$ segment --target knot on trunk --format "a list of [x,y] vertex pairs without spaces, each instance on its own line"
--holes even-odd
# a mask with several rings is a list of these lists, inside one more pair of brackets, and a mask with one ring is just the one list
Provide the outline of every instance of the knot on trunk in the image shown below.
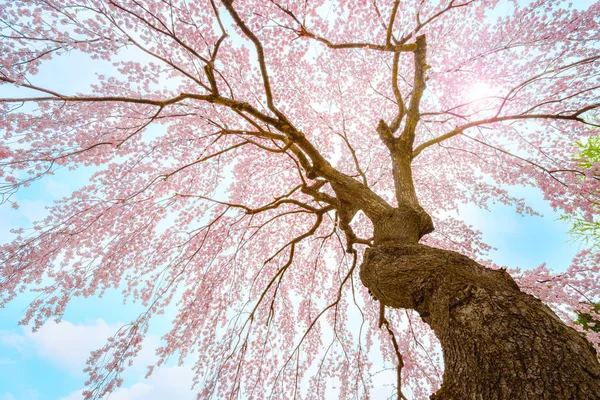
[[[419,244],[388,244],[367,249],[360,270],[360,277],[364,285],[371,290],[374,296],[388,306],[396,308],[409,308],[418,311],[424,318],[430,314],[431,307],[436,305],[442,298],[446,299],[451,298],[451,303],[458,304],[471,295],[475,289],[500,290],[518,290],[517,285],[508,274],[498,271],[489,271],[468,258],[460,254]],[[497,282],[496,277],[503,276]]]
[[433,222],[431,218],[422,207],[418,206],[414,207],[409,205],[402,205],[397,208],[392,209],[390,213],[384,215],[372,220],[374,227],[374,241],[377,246],[392,244],[415,244],[426,234],[431,233],[434,229]]

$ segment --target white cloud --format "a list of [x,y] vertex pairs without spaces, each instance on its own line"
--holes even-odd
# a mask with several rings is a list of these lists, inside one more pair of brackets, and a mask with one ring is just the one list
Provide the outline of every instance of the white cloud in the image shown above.
[[0,331],[0,345],[13,348],[19,351],[21,351],[27,346],[27,342],[26,338],[19,334],[13,331]]
[[52,199],[59,199],[69,195],[73,192],[72,191],[71,187],[66,183],[58,181],[54,179],[50,179],[45,181],[44,182],[44,188],[45,192],[49,194]]
[[5,227],[0,232],[0,244],[7,243],[13,240],[17,236],[10,232],[12,229],[23,228],[30,228],[33,224],[33,222],[43,220],[48,214],[46,207],[50,206],[52,203],[39,200],[22,200],[14,197],[10,200],[15,201],[18,205],[17,209],[10,207],[10,204],[0,204],[0,226]]
[[[153,389],[153,386],[143,383],[137,383],[128,388],[121,388],[116,391],[110,395],[110,400],[125,400],[144,399],[148,399],[148,395],[150,395]],[[81,400],[84,398],[82,394],[83,390],[79,390],[70,394],[66,397],[61,398],[60,400]]]
[[31,400],[35,400],[40,398],[40,393],[37,391],[33,389],[28,389],[28,395],[29,395],[28,399]]
[[512,212],[505,212],[500,216],[493,211],[505,210],[500,206],[491,206],[492,211],[484,210],[474,206],[470,205],[461,207],[460,215],[468,224],[472,224],[475,228],[480,230],[489,236],[493,239],[497,236],[501,236],[513,234],[519,231],[524,220],[520,215]]
[[32,225],[36,221],[40,221],[44,219],[48,215],[48,211],[47,207],[51,205],[52,203],[39,200],[32,200],[27,199],[23,200],[18,200],[19,210],[21,215],[28,220],[29,224],[27,225]]
[[34,333],[29,330],[25,330],[25,337],[32,344],[42,357],[46,358],[73,373],[80,372],[85,367],[85,363],[90,354],[90,352],[104,345],[108,337],[112,336],[119,327],[115,325],[111,326],[101,319],[97,319],[93,324],[85,325],[86,324],[77,325],[65,320],[58,324],[53,321],[47,323]]
[[[51,321],[42,326],[37,332],[25,331],[25,336],[29,342],[33,344],[40,355],[73,373],[78,373],[82,371],[91,352],[100,348],[106,344],[107,339],[115,334],[122,324],[118,323],[109,325],[102,319],[97,319],[92,323],[75,324],[68,321],[57,323]],[[154,336],[148,335],[142,344],[142,349],[136,358],[131,370],[145,369],[149,365],[156,362],[155,350],[158,346],[158,341]]]
[[14,221],[18,211],[11,208],[5,205],[0,205],[0,226],[3,226],[3,229],[0,229],[0,244],[8,243],[14,239],[15,235],[10,232],[10,230],[18,228],[19,224]]
[[4,392],[0,398],[0,400],[16,400],[16,398],[10,393],[9,392]]
[[[157,370],[146,380],[134,384],[128,387],[121,387],[111,394],[110,400],[160,400],[167,399],[190,400],[195,399],[196,393],[191,390],[191,386],[193,378],[193,373],[190,368],[174,366],[172,367],[163,367]],[[83,400],[82,391],[78,390],[59,400]]]
[[[58,324],[51,320],[34,333],[25,327],[23,335],[12,331],[0,331],[0,344],[20,350],[34,350],[42,357],[73,374],[81,374],[91,351],[98,349],[106,343],[107,338],[112,336],[122,324],[109,325],[102,319],[98,319],[92,322],[76,324],[65,320]],[[177,366],[166,366],[159,368],[146,380],[142,378],[146,371],[146,366],[156,362],[155,350],[158,346],[158,340],[150,334],[144,341],[143,348],[132,367],[126,372],[126,382],[136,382],[128,386],[119,388],[111,395],[110,400],[160,400],[168,398],[174,398],[180,400],[195,399],[195,395],[191,388],[194,375],[190,368]],[[83,399],[80,389],[70,394],[61,400],[78,400]],[[5,395],[0,400],[16,400]]]
[[0,358],[0,365],[9,365],[17,363],[15,362],[17,361],[7,358]]
[[[19,351],[33,350],[46,359],[74,374],[80,373],[83,369],[91,351],[101,348],[110,336],[114,335],[122,324],[115,324],[109,325],[102,319],[98,319],[90,323],[75,324],[68,321],[56,322],[50,321],[44,325],[35,333],[27,328],[23,329],[24,333],[20,334],[14,331],[0,331],[0,345],[13,348]],[[156,362],[155,349],[159,346],[156,338],[150,335],[144,341],[140,352],[134,363],[133,369],[138,370]],[[5,364],[11,361],[0,357],[0,364]]]

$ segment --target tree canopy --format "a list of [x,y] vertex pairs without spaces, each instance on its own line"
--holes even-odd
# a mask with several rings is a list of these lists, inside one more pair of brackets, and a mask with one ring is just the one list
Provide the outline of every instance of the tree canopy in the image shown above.
[[[580,10],[560,0],[511,1],[331,0],[16,0],[0,3],[0,89],[11,88],[11,98],[0,94],[0,189],[4,201],[18,207],[11,196],[20,189],[63,168],[97,167],[90,183],[55,205],[47,218],[0,248],[0,306],[34,286],[41,291],[22,322],[39,327],[49,318],[60,317],[74,296],[98,296],[110,289],[121,289],[126,298],[141,301],[147,309],[89,359],[89,396],[100,397],[114,390],[130,360],[138,353],[154,316],[174,304],[178,310],[158,352],[158,367],[171,358],[193,359],[199,398],[323,398],[331,394],[333,379],[340,398],[366,397],[373,391],[373,377],[384,368],[395,368],[405,394],[424,399],[441,386],[444,367],[436,335],[414,310],[385,309],[358,279],[364,249],[404,241],[457,252],[495,268],[486,258],[490,246],[458,215],[459,207],[466,203],[485,208],[494,201],[512,206],[520,213],[537,214],[527,201],[511,195],[510,185],[537,187],[555,210],[591,221],[598,209],[600,178],[598,153],[575,157],[580,147],[593,142],[600,102],[600,1]],[[508,270],[521,289],[544,301],[572,327],[578,315],[596,316],[600,296],[600,260],[594,251],[582,251],[564,273],[553,273],[543,266],[531,271]],[[86,92],[69,92],[35,78],[44,65],[78,52],[106,62],[111,72],[102,71]],[[587,339],[598,348],[600,337],[596,329],[586,329]],[[403,215],[387,221],[397,209]]]

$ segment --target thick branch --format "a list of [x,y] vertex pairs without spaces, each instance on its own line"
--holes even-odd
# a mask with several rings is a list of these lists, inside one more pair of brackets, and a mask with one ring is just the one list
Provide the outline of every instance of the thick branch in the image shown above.
[[425,78],[425,72],[427,68],[426,61],[426,39],[425,34],[417,37],[416,42],[418,47],[414,54],[414,66],[415,70],[414,75],[413,91],[407,113],[407,119],[405,127],[401,135],[400,139],[405,149],[411,149],[414,141],[416,128],[420,118],[419,109],[422,96],[426,87]]
[[390,125],[391,132],[394,133],[400,128],[400,124],[406,113],[405,105],[399,88],[398,79],[399,53],[395,53],[393,58],[392,73],[392,88],[396,101],[398,108],[398,112],[396,116]]
[[382,141],[390,151],[394,151],[394,148],[396,140],[392,133],[391,128],[382,120],[380,120],[377,127],[377,131]]
[[400,0],[395,0],[393,7],[391,12],[390,19],[387,29],[386,38],[386,45],[390,45],[392,44],[393,32],[393,27],[398,8],[400,4]]

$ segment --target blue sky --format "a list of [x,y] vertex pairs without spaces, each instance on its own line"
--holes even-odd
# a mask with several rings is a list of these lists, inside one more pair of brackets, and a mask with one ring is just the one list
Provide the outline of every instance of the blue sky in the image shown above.
[[[89,352],[101,346],[107,337],[113,334],[119,326],[137,315],[140,307],[130,304],[124,305],[121,294],[108,292],[103,298],[75,299],[70,305],[61,324],[50,321],[35,334],[26,327],[17,325],[34,294],[24,294],[0,311],[0,400],[77,399],[86,377],[82,371]],[[482,231],[484,239],[497,249],[489,255],[498,264],[526,269],[534,268],[543,263],[555,271],[564,270],[580,247],[567,233],[568,228],[543,200],[540,192],[532,188],[513,188],[512,194],[527,198],[528,204],[543,214],[543,217],[519,216],[508,206],[494,205],[487,211],[468,206],[463,207],[461,215],[475,228]],[[186,400],[193,397],[189,389],[193,373],[188,367],[168,365],[157,372],[148,380],[143,379],[145,372],[144,364],[153,362],[153,350],[160,342],[160,324],[168,324],[168,317],[156,323],[138,363],[127,373],[124,387],[118,390],[110,399],[124,400],[173,398]],[[36,183],[13,196],[20,206],[16,211],[6,204],[0,206],[0,243],[10,241],[9,229],[30,226],[32,222],[42,218],[53,201],[67,195],[73,190],[87,183],[89,171],[59,171],[55,176]],[[93,62],[82,56],[73,54],[67,62],[51,61],[34,80],[68,93],[85,91],[94,77],[92,71],[107,70],[107,66],[98,61]],[[585,6],[593,2],[578,0],[578,6]]]

